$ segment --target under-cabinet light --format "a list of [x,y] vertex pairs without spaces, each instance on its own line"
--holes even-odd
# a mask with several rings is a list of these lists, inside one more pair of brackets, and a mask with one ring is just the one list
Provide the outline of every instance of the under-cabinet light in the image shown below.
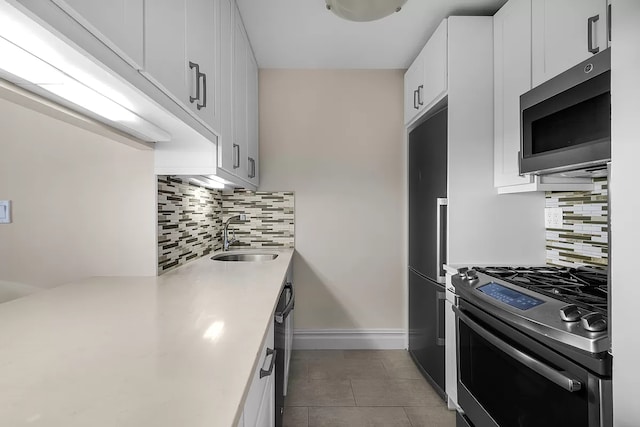
[[19,47],[0,36],[0,68],[7,72],[25,80],[109,120],[120,122],[135,122],[139,117],[113,101],[84,85]]
[[216,180],[211,179],[207,176],[188,176],[189,181],[210,189],[225,189],[225,184]]
[[0,0],[0,75],[20,86],[44,96],[47,92],[54,95],[53,99],[68,106],[77,106],[80,112],[105,119],[107,123],[117,127],[121,126],[137,137],[149,141],[166,141],[171,139],[171,135],[152,123],[144,119],[131,110],[131,106],[126,97],[109,87],[98,77],[91,75],[85,70],[74,63],[77,53],[4,1]]

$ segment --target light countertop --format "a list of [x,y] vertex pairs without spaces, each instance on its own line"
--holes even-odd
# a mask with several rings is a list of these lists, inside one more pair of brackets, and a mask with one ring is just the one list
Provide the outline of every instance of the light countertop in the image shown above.
[[159,277],[97,277],[76,282],[5,303],[0,305],[0,426],[95,427],[177,427],[231,427],[237,424],[250,380],[258,362],[258,357],[294,250],[290,249],[275,251],[280,254],[275,260],[260,262],[213,262],[206,256]]

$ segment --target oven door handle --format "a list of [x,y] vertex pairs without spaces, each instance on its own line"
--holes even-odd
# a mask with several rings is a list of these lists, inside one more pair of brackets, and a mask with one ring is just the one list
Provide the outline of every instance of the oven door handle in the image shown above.
[[458,308],[454,306],[453,309],[457,316],[475,332],[490,343],[519,362],[566,390],[570,392],[575,392],[582,389],[582,383],[578,380],[569,377],[563,372],[550,367],[544,363],[520,351],[498,338],[471,319]]

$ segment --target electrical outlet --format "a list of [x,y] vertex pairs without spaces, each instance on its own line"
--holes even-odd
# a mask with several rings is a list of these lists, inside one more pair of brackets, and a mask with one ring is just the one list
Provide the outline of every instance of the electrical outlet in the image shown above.
[[562,228],[563,222],[563,213],[562,208],[545,208],[545,228]]
[[9,200],[0,200],[0,224],[5,223],[11,223],[11,201]]

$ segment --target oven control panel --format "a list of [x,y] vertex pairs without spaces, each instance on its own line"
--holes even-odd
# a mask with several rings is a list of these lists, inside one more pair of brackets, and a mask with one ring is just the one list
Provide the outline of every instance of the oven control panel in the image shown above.
[[491,282],[477,288],[478,291],[482,292],[488,296],[520,310],[524,311],[545,303],[544,301],[506,287],[495,282]]

